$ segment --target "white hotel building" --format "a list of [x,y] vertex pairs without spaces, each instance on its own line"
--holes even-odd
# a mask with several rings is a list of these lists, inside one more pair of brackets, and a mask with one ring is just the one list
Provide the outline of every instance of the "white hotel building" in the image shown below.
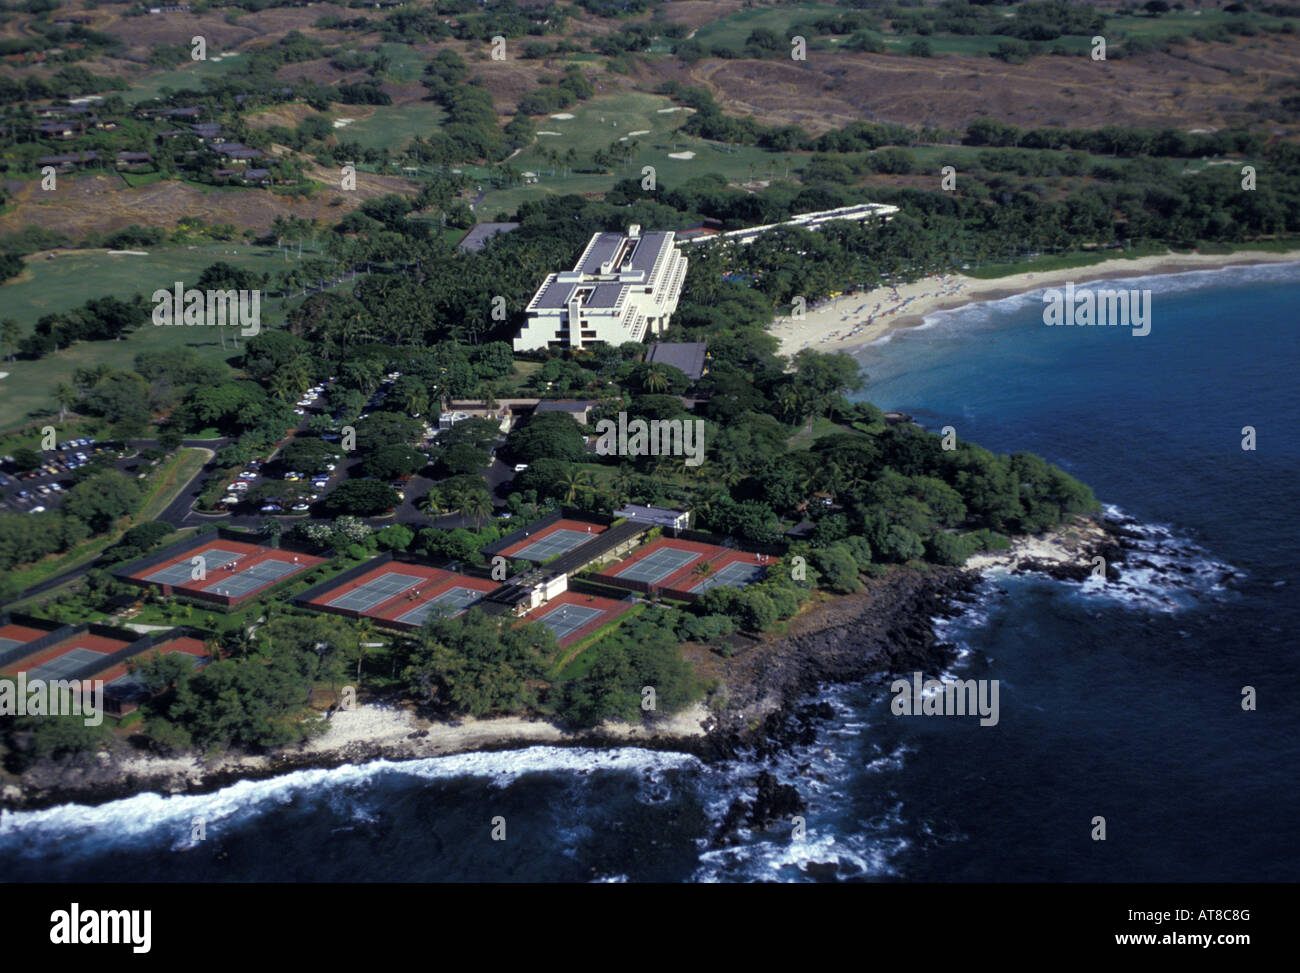
[[627,233],[605,232],[594,235],[573,270],[549,274],[526,308],[528,320],[513,342],[514,351],[542,350],[548,347],[579,348],[592,343],[616,345],[663,333],[679,301],[688,263],[674,246],[674,232],[641,232],[641,226],[632,224]]

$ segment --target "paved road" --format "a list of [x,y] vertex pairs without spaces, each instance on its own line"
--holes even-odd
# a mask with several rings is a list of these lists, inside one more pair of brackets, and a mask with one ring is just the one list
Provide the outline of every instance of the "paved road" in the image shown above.
[[[207,515],[196,513],[193,507],[208,477],[216,467],[215,460],[209,460],[157,518],[177,528],[198,526],[207,523],[257,530],[272,515],[262,514]],[[443,530],[459,528],[479,529],[487,522],[477,523],[457,513],[431,518],[416,506],[436,481],[417,474],[408,482],[402,503],[391,517],[368,518],[367,523],[377,529],[395,523],[417,530],[431,526]],[[482,472],[499,513],[505,502],[497,495],[499,487],[513,478],[513,468],[494,458],[491,466]],[[19,597],[26,598],[46,592],[83,576],[97,565],[97,559],[81,567],[53,577],[24,591]],[[183,440],[183,446],[204,448],[216,453],[231,442],[229,438],[204,440],[192,439]],[[355,456],[344,460],[330,477],[334,485],[361,461]],[[314,511],[308,515],[281,515],[277,518],[288,528],[300,520],[329,520]],[[142,462],[137,455],[129,455],[114,464],[120,471],[130,473],[136,472]],[[25,488],[54,480],[69,480],[67,473],[21,482]],[[153,439],[130,440],[128,445],[134,453],[157,444]],[[302,425],[293,434],[302,430]]]

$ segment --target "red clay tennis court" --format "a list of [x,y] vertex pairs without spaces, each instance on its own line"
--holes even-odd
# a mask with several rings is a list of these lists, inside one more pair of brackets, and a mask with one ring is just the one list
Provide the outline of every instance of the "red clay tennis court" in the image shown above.
[[23,625],[13,623],[0,626],[0,653],[4,653],[10,649],[32,642],[48,634],[46,631]]
[[527,620],[544,624],[552,630],[560,647],[567,647],[626,612],[632,607],[632,603],[570,591],[566,591],[522,616]]
[[499,582],[465,575],[421,564],[390,560],[351,580],[317,594],[306,605],[311,608],[357,617],[363,616],[394,625],[417,627],[433,614],[456,615],[499,586]]
[[[128,577],[137,584],[160,587],[165,594],[175,592],[231,606],[280,581],[324,562],[323,558],[244,542],[218,539],[202,546],[193,548],[168,561],[144,568]],[[200,568],[202,577],[196,579],[193,574]]]
[[72,679],[76,673],[89,671],[89,675],[82,675],[83,682],[100,682],[104,684],[106,710],[112,715],[122,715],[133,710],[148,694],[143,685],[128,669],[129,663],[140,662],[160,654],[182,653],[192,657],[196,667],[209,658],[209,651],[201,640],[187,636],[180,636],[141,650],[127,659],[121,659],[108,666],[109,658],[133,644],[127,640],[82,632],[76,633],[21,660],[4,670],[0,675],[15,676],[25,672],[29,680],[59,681]]
[[4,675],[14,675],[25,672],[29,678],[51,680],[68,678],[70,673],[77,671],[99,659],[105,659],[131,644],[126,640],[96,635],[85,632],[72,635],[33,654],[20,659],[0,673]]
[[605,582],[643,592],[652,587],[668,593],[694,599],[710,587],[722,585],[741,587],[760,578],[775,558],[696,541],[661,537],[640,547],[628,557],[602,570],[596,577]]
[[560,554],[566,553],[597,536],[606,529],[605,525],[582,521],[562,519],[525,537],[497,553],[510,558],[520,558],[536,562],[541,562]]

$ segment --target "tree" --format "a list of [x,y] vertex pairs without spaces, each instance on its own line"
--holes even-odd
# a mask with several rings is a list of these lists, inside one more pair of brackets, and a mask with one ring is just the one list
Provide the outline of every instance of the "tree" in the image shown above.
[[302,435],[296,437],[282,448],[276,458],[285,469],[296,471],[300,470],[315,472],[323,471],[327,465],[338,457],[337,448],[321,439]]
[[482,717],[498,713],[515,713],[535,703],[536,691],[529,682],[542,676],[544,664],[555,652],[555,638],[547,627],[538,623],[519,625],[510,617],[490,617],[473,609],[454,619],[431,617],[417,634],[409,663],[403,674],[413,694],[425,702],[450,712]]
[[821,574],[824,586],[837,593],[848,594],[860,589],[858,565],[856,559],[842,546],[834,545],[829,547],[814,551],[810,555],[813,564]]
[[489,466],[491,462],[489,455],[484,451],[466,443],[458,443],[450,446],[441,448],[435,453],[434,458],[440,471],[445,475],[461,475],[474,473]]
[[427,461],[424,455],[412,447],[400,444],[382,446],[367,455],[361,465],[361,470],[364,475],[383,480],[390,480],[396,477],[410,476],[425,466]]
[[106,532],[117,519],[135,510],[141,499],[140,489],[134,481],[119,473],[107,472],[94,475],[73,487],[67,494],[63,506],[65,513],[83,521],[96,533]]
[[556,412],[537,413],[526,423],[510,433],[506,445],[509,454],[517,463],[530,463],[543,458],[555,459],[576,462],[586,457],[585,445],[582,439],[581,428],[571,416]]
[[372,516],[392,510],[401,503],[401,497],[388,485],[378,480],[365,478],[346,480],[328,494],[322,502],[322,507],[328,515],[353,514],[359,516]]
[[482,492],[470,492],[465,494],[461,502],[459,510],[461,515],[473,520],[477,526],[492,513],[493,507],[491,500],[485,488]]
[[8,318],[0,322],[0,344],[8,361],[13,362],[14,354],[18,347],[23,335],[23,330],[16,320]]
[[267,518],[259,525],[259,532],[263,535],[269,538],[272,548],[278,548],[280,543],[280,538],[283,532],[283,526],[281,522],[274,518]]
[[42,462],[42,458],[40,453],[29,447],[16,447],[12,453],[13,463],[18,472],[27,472],[38,469]]

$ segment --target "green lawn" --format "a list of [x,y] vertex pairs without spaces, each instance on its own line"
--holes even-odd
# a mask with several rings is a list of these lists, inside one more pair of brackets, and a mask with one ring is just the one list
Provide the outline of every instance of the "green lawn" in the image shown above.
[[400,83],[407,83],[420,80],[428,60],[425,55],[410,45],[397,43],[385,43],[380,46],[379,52],[390,59],[390,65],[386,74],[387,79]]
[[[445,114],[439,106],[431,102],[415,102],[404,105],[377,107],[373,115],[336,129],[335,134],[342,141],[355,141],[365,148],[378,150],[386,148],[395,154],[406,146],[415,135],[426,137],[439,128]],[[332,108],[332,115],[336,120],[351,117],[348,105],[337,105]]]
[[[784,176],[807,163],[804,155],[771,153],[755,147],[729,146],[677,133],[688,116],[684,111],[664,111],[678,106],[665,97],[635,91],[596,98],[567,110],[573,119],[540,118],[535,121],[539,132],[553,132],[559,135],[541,135],[510,162],[517,170],[536,172],[539,182],[489,191],[476,210],[484,219],[503,211],[511,213],[525,200],[575,193],[599,193],[608,190],[616,180],[627,178],[640,179],[643,165],[654,165],[658,185],[671,187],[697,175],[717,171],[733,182]],[[636,142],[634,154],[609,174],[563,173],[567,151],[574,149],[579,167],[590,167],[591,154],[623,138]],[[693,151],[693,159],[673,159],[669,155]],[[561,156],[553,163],[548,154],[553,150]]]
[[766,28],[784,36],[793,36],[795,32],[792,28],[797,24],[814,19],[820,15],[845,14],[846,8],[823,4],[774,7],[764,7],[737,11],[719,20],[701,27],[693,37],[705,46],[723,45],[737,49],[741,48],[752,31],[759,28]]
[[[125,299],[138,291],[147,297],[158,288],[195,280],[204,268],[219,260],[272,273],[287,265],[276,248],[252,247],[238,242],[151,251],[148,256],[110,256],[106,251],[76,251],[62,254],[53,260],[29,259],[27,273],[0,288],[5,316],[14,318],[27,330],[43,315],[65,311],[83,304],[88,299],[112,295]],[[76,368],[104,364],[117,369],[130,368],[138,352],[174,346],[177,341],[213,359],[229,357],[235,353],[229,342],[224,353],[217,335],[191,329],[157,328],[147,324],[122,341],[83,342],[35,361],[0,362],[0,370],[10,374],[0,381],[0,429],[12,428],[34,414],[56,407],[50,391],[60,382],[68,382]],[[279,299],[263,300],[262,313],[263,327],[274,327],[280,321]]]
[[796,432],[791,435],[787,441],[788,449],[809,449],[815,441],[825,436],[837,433],[850,432],[849,428],[836,423],[828,418],[818,416],[814,420],[810,435],[806,421],[800,424]]
[[1189,37],[1195,30],[1235,22],[1242,23],[1242,17],[1219,10],[1199,11],[1171,11],[1159,17],[1139,16],[1119,16],[1107,10],[1106,31],[1152,39],[1157,39],[1178,35]]
[[216,79],[240,71],[241,61],[246,60],[246,55],[221,57],[220,52],[209,48],[206,61],[188,61],[174,69],[155,74],[133,81],[130,88],[123,94],[128,103],[136,103],[161,96],[165,87],[177,90],[193,89],[201,90],[205,79]]

